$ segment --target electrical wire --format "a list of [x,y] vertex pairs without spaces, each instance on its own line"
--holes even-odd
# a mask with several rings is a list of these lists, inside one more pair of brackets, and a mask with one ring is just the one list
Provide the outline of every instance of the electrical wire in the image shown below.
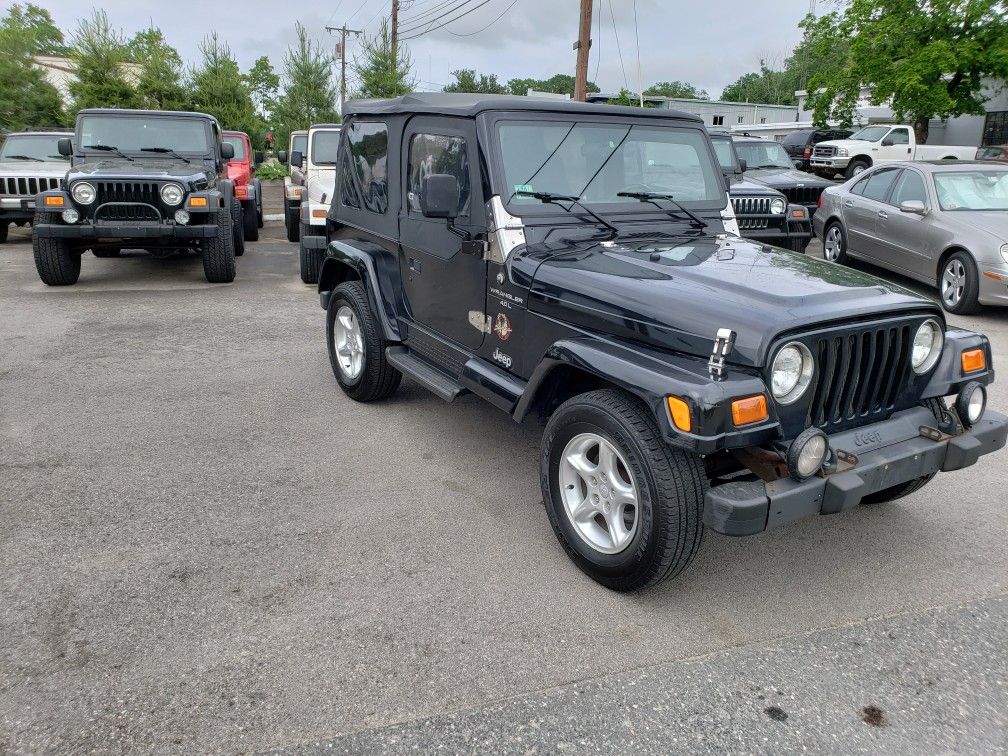
[[[442,23],[442,26],[446,25],[462,18],[477,10],[493,0],[484,0],[477,5],[463,13]],[[410,39],[422,36],[433,29],[428,24],[428,28],[421,32],[412,36],[402,37],[402,39]],[[415,29],[410,31],[416,31]]]
[[347,23],[355,17],[364,7],[370,0],[364,0],[358,7],[350,16],[345,19],[344,23]]
[[518,1],[519,0],[512,0],[512,2],[495,18],[483,27],[475,31],[464,33],[457,33],[444,26],[444,31],[458,37],[466,37],[473,36],[482,32],[495,24],[511,10]]
[[423,18],[427,17],[449,6],[458,0],[439,0],[436,4],[430,8],[424,10],[412,16],[406,16],[401,19],[401,23],[405,25],[411,25]]
[[602,41],[601,27],[603,11],[602,4],[602,0],[599,0],[599,8],[597,16],[597,24],[598,48],[596,54],[596,66],[595,71],[592,77],[592,80],[597,83],[601,60],[601,39]]
[[[402,33],[407,34],[411,34],[419,31],[420,35],[425,34],[432,30],[436,25],[442,26],[456,19],[449,19],[438,24],[436,22],[461,10],[472,2],[476,2],[476,0],[464,0],[464,1],[434,17],[416,24],[404,30]],[[490,0],[485,1],[467,11],[456,18],[460,18],[485,4]]]
[[609,0],[610,13],[613,24],[613,29],[617,47],[624,83],[624,89],[629,89],[628,83],[619,40],[615,16],[613,9],[612,0]]
[[636,43],[638,84],[638,93],[640,100],[640,107],[644,107],[643,102],[643,84],[641,74],[641,65],[639,39],[636,4],[637,0],[633,0],[633,10],[635,37]]
[[410,33],[424,27],[432,24],[440,19],[450,15],[460,10],[465,6],[477,0],[463,0],[463,2],[459,3],[454,6],[427,20],[416,23],[412,21],[409,22],[405,21],[399,25],[408,33]]

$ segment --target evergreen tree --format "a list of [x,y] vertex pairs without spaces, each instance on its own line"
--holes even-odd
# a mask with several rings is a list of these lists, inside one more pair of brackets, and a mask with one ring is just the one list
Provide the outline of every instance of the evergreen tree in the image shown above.
[[275,145],[286,145],[291,131],[306,128],[314,123],[337,122],[341,119],[338,112],[338,92],[332,80],[334,59],[309,37],[307,30],[302,24],[296,23],[297,44],[287,50],[283,63],[282,76],[283,92],[277,102],[273,118]]
[[167,43],[160,29],[151,27],[137,33],[129,43],[129,54],[132,60],[142,67],[137,84],[137,91],[142,107],[161,110],[186,110],[189,106],[188,96],[182,84],[182,61],[178,52]]
[[506,94],[510,91],[506,86],[499,83],[495,74],[480,74],[478,78],[474,69],[460,69],[450,73],[455,78],[455,82],[443,88],[444,92],[480,93],[489,94]]
[[362,98],[385,98],[401,96],[414,90],[417,81],[411,77],[412,60],[405,46],[400,41],[394,57],[391,42],[391,36],[387,19],[383,19],[376,34],[363,37],[361,55],[354,57],[353,70],[358,80],[358,88],[354,96]]
[[706,100],[710,98],[707,91],[703,89],[698,89],[693,85],[683,81],[676,81],[657,82],[644,91],[644,95],[661,96],[673,98],[700,99]]
[[200,46],[202,61],[190,74],[190,87],[193,106],[196,110],[210,114],[217,118],[223,129],[244,131],[255,138],[264,128],[263,120],[256,110],[248,84],[232,54],[228,45],[220,40],[214,31],[210,36],[204,38]]
[[[575,78],[567,74],[555,74],[552,78],[542,80],[529,78],[508,80],[507,87],[511,94],[524,96],[530,90],[560,94],[565,94],[573,97],[575,88]],[[586,91],[590,93],[596,93],[600,91],[599,87],[592,81],[587,81]]]
[[126,66],[130,58],[129,47],[122,33],[113,28],[105,10],[94,10],[90,18],[81,20],[72,38],[69,53],[75,64],[77,78],[68,85],[76,110],[92,107],[111,107],[134,108],[140,106],[140,100],[134,84],[129,80]]
[[275,72],[267,56],[263,56],[257,59],[245,77],[252,95],[253,100],[260,114],[268,119],[277,107],[277,95],[280,83],[280,78]]
[[63,41],[63,36],[55,26],[47,11],[30,4],[23,6],[15,4],[0,21],[0,126],[10,130],[34,127],[60,125],[65,119],[59,91],[45,79],[44,73],[33,63],[33,55],[57,52]]

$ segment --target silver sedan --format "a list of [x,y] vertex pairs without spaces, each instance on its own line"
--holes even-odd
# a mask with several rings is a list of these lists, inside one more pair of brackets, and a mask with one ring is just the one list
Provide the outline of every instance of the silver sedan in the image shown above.
[[872,168],[840,185],[828,188],[821,195],[820,206],[813,218],[814,232],[823,242],[825,259],[840,263],[851,256],[938,287],[943,308],[959,315],[975,311],[980,304],[1008,305],[1008,166],[987,162],[955,161],[889,163]]

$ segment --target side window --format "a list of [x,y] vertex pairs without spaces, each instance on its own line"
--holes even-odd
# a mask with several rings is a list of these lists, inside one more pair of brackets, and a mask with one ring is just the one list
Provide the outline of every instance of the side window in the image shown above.
[[865,177],[853,185],[850,190],[852,194],[863,195],[869,177]]
[[888,136],[888,140],[894,145],[909,145],[909,133],[907,129],[893,129]]
[[410,213],[420,214],[424,178],[433,174],[447,174],[455,177],[459,187],[459,198],[458,212],[459,216],[468,216],[471,191],[470,186],[470,173],[465,140],[461,137],[427,134],[416,134],[411,137],[409,147],[407,190],[407,206]]
[[916,171],[905,169],[897,180],[892,197],[892,203],[897,206],[906,201],[917,200],[927,205],[928,201],[925,186],[922,178]]
[[882,169],[872,173],[864,182],[865,186],[862,194],[867,198],[879,201],[883,201],[898,171],[895,169]]
[[388,180],[387,173],[388,151],[388,137],[386,124],[379,122],[365,122],[353,122],[347,129],[347,148],[341,159],[340,181],[341,199],[344,205],[382,214],[388,210]]

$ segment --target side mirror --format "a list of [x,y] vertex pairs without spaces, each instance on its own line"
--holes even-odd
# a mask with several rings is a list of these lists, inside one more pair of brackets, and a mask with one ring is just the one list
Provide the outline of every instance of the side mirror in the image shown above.
[[221,146],[221,155],[224,160],[230,160],[234,158],[234,147],[230,143],[224,142]]
[[901,212],[922,216],[926,215],[927,211],[925,204],[921,201],[917,200],[907,200],[902,202],[899,206]]
[[299,169],[303,167],[304,160],[303,157],[302,152],[298,150],[293,150],[290,155],[290,165]]
[[894,144],[892,137],[888,136],[882,140],[881,145],[882,146],[893,146]]
[[747,169],[747,162],[745,159],[739,158],[739,160],[740,170],[744,173]]
[[254,160],[254,164],[257,166],[263,162],[264,158],[264,153],[260,150],[256,150],[253,156]]
[[71,138],[64,137],[58,139],[57,146],[58,153],[62,156],[69,157],[73,155],[73,146]]
[[422,194],[420,200],[421,210],[424,217],[433,218],[443,218],[451,220],[457,217],[460,198],[460,192],[458,182],[454,176],[447,174],[432,174],[425,177],[422,184]]
[[288,156],[286,150],[281,150],[277,152],[277,159],[280,164],[286,165],[288,161]]

